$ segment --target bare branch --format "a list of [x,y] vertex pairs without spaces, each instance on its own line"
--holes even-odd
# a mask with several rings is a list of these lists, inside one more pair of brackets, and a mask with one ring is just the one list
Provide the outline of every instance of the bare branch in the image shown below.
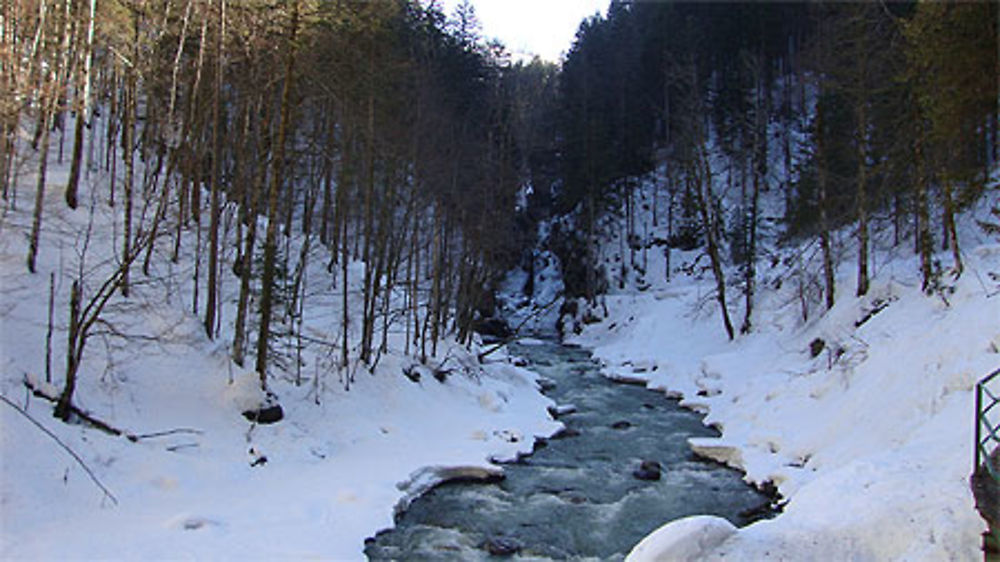
[[101,482],[77,453],[76,453],[53,433],[21,408],[6,397],[0,394],[0,400],[18,412],[51,438],[65,450],[84,470],[99,489],[116,505],[119,503],[117,499]]

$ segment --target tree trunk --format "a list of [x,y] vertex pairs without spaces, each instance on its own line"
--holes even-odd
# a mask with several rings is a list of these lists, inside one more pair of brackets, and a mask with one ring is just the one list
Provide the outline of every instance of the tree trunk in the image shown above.
[[[233,361],[242,368],[245,362],[246,330],[250,296],[254,250],[256,239],[260,196],[267,170],[267,165],[257,164],[259,168],[254,175],[251,187],[249,206],[245,211],[248,223],[245,235],[244,245],[240,265],[240,289],[234,330],[233,351]],[[258,138],[258,147],[257,154],[261,156],[264,152],[262,139]],[[249,109],[246,117],[249,119]]]
[[298,1],[292,0],[292,16],[286,56],[285,80],[282,93],[281,110],[271,183],[268,198],[268,223],[266,234],[264,253],[264,270],[262,280],[262,292],[260,308],[260,322],[257,346],[256,369],[259,375],[262,388],[267,389],[267,366],[275,271],[278,199],[283,180],[286,139],[291,115],[291,91],[294,78],[295,48],[295,41],[298,25]]
[[924,151],[924,141],[922,133],[916,138],[914,147],[916,164],[918,172],[917,185],[917,197],[916,208],[917,226],[915,230],[916,244],[920,259],[922,278],[922,289],[925,293],[930,290],[933,275],[932,264],[933,242],[930,227],[930,219],[928,205],[928,181],[926,157]]
[[54,416],[64,421],[68,421],[71,411],[72,399],[75,389],[79,364],[79,357],[77,353],[80,334],[81,289],[79,280],[74,280],[71,287],[69,327],[67,347],[67,364],[64,389],[61,394],[54,412]]
[[82,103],[78,110],[74,133],[74,142],[71,160],[71,170],[65,193],[65,199],[68,206],[75,210],[78,205],[78,187],[82,162],[83,134],[90,107],[91,85],[91,72],[93,60],[93,43],[95,23],[96,4],[97,0],[90,0],[87,24],[87,34],[85,50],[83,54],[84,66],[81,78],[83,90],[82,96]]
[[943,182],[943,197],[944,201],[943,216],[943,225],[947,235],[946,238],[952,252],[954,264],[953,269],[955,278],[960,277],[963,272],[964,268],[959,245],[956,226],[955,215],[955,204],[953,196],[953,184],[950,178],[945,177]]
[[703,146],[698,148],[701,171],[695,173],[694,181],[698,183],[695,191],[697,195],[699,209],[705,229],[709,256],[714,277],[716,281],[716,297],[719,304],[725,330],[730,341],[734,338],[734,329],[729,315],[726,298],[726,285],[718,243],[718,219],[712,191],[712,175],[708,157],[704,153]]
[[[123,184],[125,202],[122,257],[123,277],[120,288],[123,296],[128,298],[130,293],[130,263],[128,259],[132,249],[132,234],[134,187],[134,171],[136,88],[135,75],[132,69],[128,69],[126,89],[122,131],[123,159],[125,167],[125,176]],[[138,29],[138,22],[136,18],[136,34]]]
[[[857,167],[856,211],[858,222],[858,268],[856,296],[860,297],[866,295],[869,289],[869,273],[868,269],[869,253],[869,240],[867,192],[867,174],[868,170],[867,157],[867,92],[863,90],[859,95],[858,103],[856,108],[857,116],[856,147]],[[862,80],[865,80],[863,57],[861,57],[862,71]]]
[[39,156],[39,166],[31,231],[29,241],[29,249],[27,259],[27,267],[30,273],[36,273],[36,263],[39,246],[40,232],[42,221],[45,185],[47,172],[47,164],[50,145],[50,133],[54,102],[49,100],[56,94],[51,92],[43,97],[42,108],[42,114],[39,119],[42,127],[41,144]]
[[214,339],[218,301],[219,239],[221,172],[223,156],[222,143],[222,124],[221,105],[224,63],[223,47],[225,31],[225,0],[219,0],[219,27],[216,51],[216,77],[212,107],[213,133],[212,167],[210,203],[209,248],[208,278],[204,327],[208,339]]
[[759,209],[759,195],[762,182],[766,181],[767,173],[767,119],[764,92],[766,87],[762,73],[763,56],[759,54],[752,60],[755,92],[754,122],[752,156],[752,190],[747,228],[749,229],[748,236],[745,278],[745,315],[740,331],[745,334],[751,330],[756,271],[757,247],[757,229]]
[[820,218],[820,243],[822,256],[825,288],[824,292],[826,308],[831,310],[835,303],[835,281],[828,213],[828,173],[826,157],[826,148],[824,128],[824,114],[822,105],[817,103],[816,120],[817,139],[816,143],[818,183],[818,203]]

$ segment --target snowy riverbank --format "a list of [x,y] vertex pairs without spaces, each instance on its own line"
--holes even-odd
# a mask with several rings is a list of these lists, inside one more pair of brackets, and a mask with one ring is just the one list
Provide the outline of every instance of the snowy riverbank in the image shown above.
[[[509,458],[531,449],[534,436],[548,435],[559,427],[545,412],[551,401],[539,395],[532,373],[498,362],[474,377],[454,373],[443,385],[430,377],[415,385],[389,363],[374,376],[361,372],[352,391],[327,390],[320,405],[314,405],[305,388],[280,387],[286,418],[277,425],[250,427],[233,403],[233,386],[227,385],[224,362],[213,354],[169,345],[84,388],[80,403],[119,426],[140,433],[181,427],[197,429],[199,433],[146,439],[135,443],[53,419],[48,405],[35,398],[27,400],[29,413],[77,452],[119,500],[115,506],[91,483],[78,465],[58,446],[7,405],[0,409],[2,527],[0,559],[163,559],[167,558],[363,560],[364,538],[392,525],[393,507],[431,481],[434,466],[489,468],[488,457]],[[4,395],[26,404],[11,352],[12,325],[4,321],[5,378],[0,383]],[[250,466],[264,455],[266,464]]]
[[[709,281],[680,277],[646,291],[607,297],[608,318],[588,326],[573,341],[593,348],[608,376],[643,380],[651,387],[684,397],[683,405],[708,412],[706,421],[724,432],[719,440],[693,440],[693,448],[746,471],[749,481],[775,483],[788,504],[777,519],[756,523],[729,536],[717,535],[705,544],[722,543],[693,555],[697,560],[817,560],[980,560],[980,534],[986,527],[974,509],[967,478],[972,473],[973,389],[976,380],[1000,366],[1000,293],[988,274],[1000,270],[1000,246],[969,228],[966,234],[966,271],[950,292],[933,296],[921,295],[917,263],[909,256],[882,255],[869,294],[855,299],[849,263],[840,268],[838,304],[831,310],[803,321],[792,283],[760,292],[755,332],[728,342],[724,335]],[[688,524],[683,533],[712,529],[708,527]],[[777,271],[762,272],[765,281],[779,278]]]
[[[0,559],[363,559],[364,539],[392,525],[394,507],[434,481],[436,467],[471,467],[473,472],[490,469],[489,458],[509,458],[531,450],[535,436],[548,436],[562,427],[546,412],[552,402],[540,394],[534,374],[513,365],[501,351],[480,365],[472,351],[443,343],[427,364],[450,371],[442,383],[426,367],[418,367],[419,383],[403,375],[417,361],[404,353],[403,334],[394,332],[374,374],[353,363],[348,371],[338,369],[325,346],[307,348],[296,371],[294,354],[272,372],[269,387],[278,397],[286,418],[274,425],[251,425],[240,413],[260,399],[256,375],[240,371],[229,359],[230,325],[236,299],[232,283],[224,286],[224,329],[214,342],[206,338],[199,318],[189,312],[193,250],[184,239],[181,266],[155,259],[149,276],[136,271],[130,299],[113,299],[89,342],[74,403],[115,427],[139,435],[182,429],[168,435],[145,437],[136,442],[52,418],[52,404],[28,394],[23,382],[27,375],[44,382],[49,272],[55,276],[52,384],[62,389],[69,286],[79,267],[91,291],[113,261],[118,224],[113,210],[97,200],[73,212],[60,200],[67,169],[58,166],[51,174],[37,275],[28,274],[24,265],[31,206],[7,212],[0,223],[0,391],[72,449],[117,499],[117,505],[93,484],[81,466],[60,446],[7,404],[0,404]],[[341,314],[329,283],[317,283],[306,308],[307,334],[318,341],[335,341],[331,319]],[[325,279],[324,259],[310,261],[312,279]],[[351,283],[359,284],[361,264],[353,263]],[[349,371],[355,379],[348,392],[345,381]]]

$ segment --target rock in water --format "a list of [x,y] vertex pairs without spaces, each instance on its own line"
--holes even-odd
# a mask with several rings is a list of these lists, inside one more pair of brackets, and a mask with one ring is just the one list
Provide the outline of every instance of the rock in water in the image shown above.
[[484,542],[482,546],[491,556],[511,556],[520,552],[522,545],[514,539],[506,537],[491,537]]
[[656,461],[646,460],[641,463],[639,468],[633,472],[633,476],[639,480],[650,481],[658,481],[661,477],[661,465]]

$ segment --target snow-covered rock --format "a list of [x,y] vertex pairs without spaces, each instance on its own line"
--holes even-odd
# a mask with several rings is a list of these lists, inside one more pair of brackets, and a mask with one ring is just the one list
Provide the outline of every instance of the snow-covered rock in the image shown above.
[[719,545],[737,531],[736,527],[724,518],[703,515],[687,517],[667,523],[654,531],[633,548],[626,558],[626,562],[696,562],[701,560],[707,551]]

